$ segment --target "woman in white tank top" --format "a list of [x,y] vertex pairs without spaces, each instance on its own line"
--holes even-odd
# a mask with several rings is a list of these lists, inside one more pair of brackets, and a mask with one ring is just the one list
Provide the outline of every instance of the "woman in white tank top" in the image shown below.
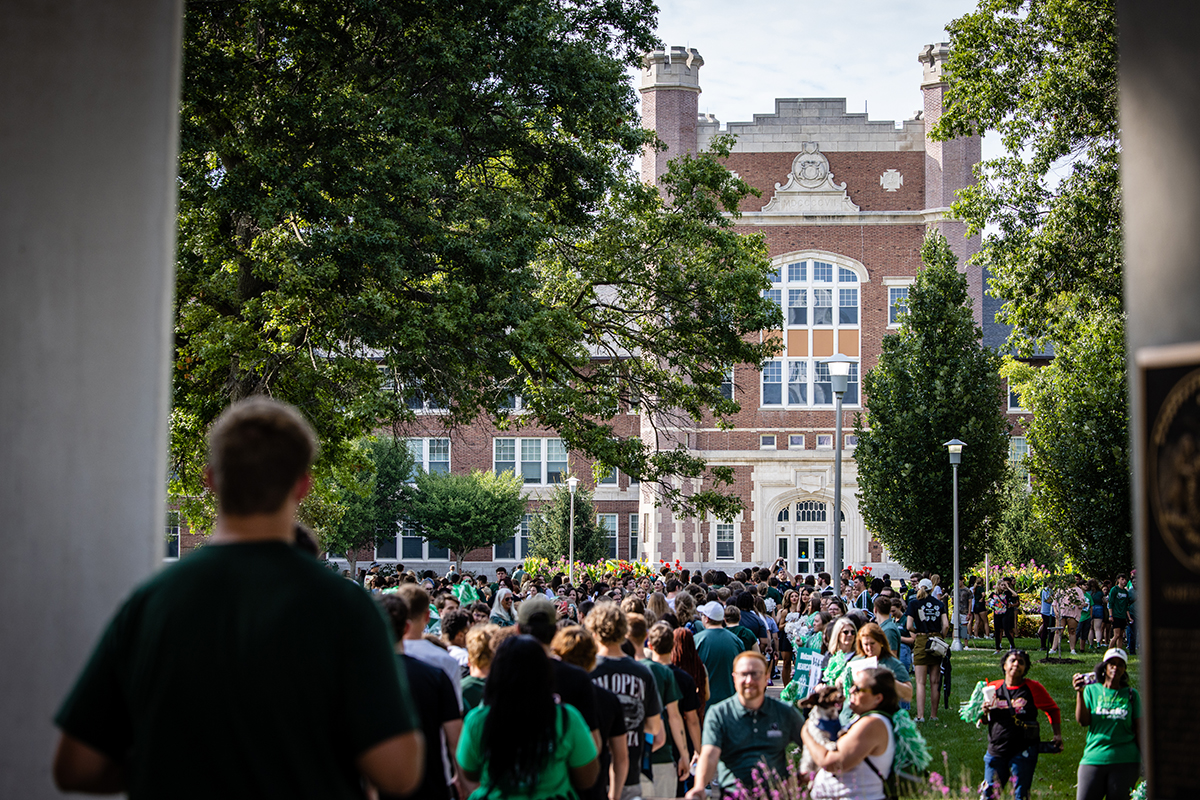
[[883,669],[865,669],[856,673],[850,696],[850,707],[858,716],[838,740],[838,750],[828,751],[812,737],[806,725],[802,731],[804,743],[819,769],[813,780],[810,796],[815,800],[882,800],[887,796],[882,781],[890,773],[895,753],[895,737],[889,715],[899,709],[893,673]]

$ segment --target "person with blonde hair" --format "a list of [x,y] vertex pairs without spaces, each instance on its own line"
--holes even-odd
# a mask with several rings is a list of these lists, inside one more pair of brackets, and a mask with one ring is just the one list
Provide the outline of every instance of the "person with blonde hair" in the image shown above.
[[613,797],[610,789],[610,800],[629,800],[640,795],[640,766],[644,743],[644,732],[652,736],[652,750],[662,747],[666,740],[665,729],[659,716],[662,710],[662,703],[652,675],[649,669],[626,655],[620,648],[630,630],[625,612],[615,603],[600,603],[594,607],[585,619],[585,626],[599,642],[598,662],[591,673],[593,683],[616,694],[622,703],[630,767],[619,796]]
[[466,634],[466,649],[468,656],[469,675],[462,679],[461,686],[464,712],[473,709],[482,701],[484,687],[494,653],[493,646],[493,637],[500,629],[497,625],[483,624],[470,627]]

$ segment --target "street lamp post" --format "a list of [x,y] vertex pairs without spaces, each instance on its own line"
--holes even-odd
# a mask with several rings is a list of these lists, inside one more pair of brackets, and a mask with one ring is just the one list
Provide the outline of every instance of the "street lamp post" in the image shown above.
[[833,537],[832,548],[834,569],[831,573],[835,594],[840,595],[844,555],[842,550],[841,527],[842,450],[842,404],[843,396],[847,389],[849,372],[854,360],[842,354],[838,353],[825,362],[828,368],[833,392],[835,396],[835,439],[834,443],[835,463],[835,471],[833,513]]
[[959,620],[961,616],[961,601],[959,588],[960,578],[959,547],[958,481],[957,476],[963,448],[965,443],[957,439],[953,439],[943,444],[948,448],[953,474],[953,592],[952,596],[954,617],[952,621],[953,631],[952,651],[961,651],[963,647],[960,634],[960,627]]
[[575,476],[570,476],[567,480],[570,496],[569,527],[568,583],[573,587],[574,547],[575,503],[575,496],[579,478]]

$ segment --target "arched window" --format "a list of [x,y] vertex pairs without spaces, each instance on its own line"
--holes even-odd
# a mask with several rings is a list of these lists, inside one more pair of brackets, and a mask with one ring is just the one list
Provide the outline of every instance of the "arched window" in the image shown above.
[[780,511],[777,516],[777,522],[788,522],[790,513],[790,506],[784,506]]
[[810,501],[797,502],[797,522],[822,522],[826,521],[826,503],[819,501]]

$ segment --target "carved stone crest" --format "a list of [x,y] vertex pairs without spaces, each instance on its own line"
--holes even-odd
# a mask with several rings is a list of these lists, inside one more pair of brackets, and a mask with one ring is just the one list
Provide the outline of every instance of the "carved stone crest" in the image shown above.
[[880,184],[887,192],[896,192],[903,184],[903,175],[894,169],[888,169],[885,173],[880,176]]
[[849,200],[845,183],[838,184],[834,182],[827,157],[821,153],[817,142],[804,142],[792,163],[792,169],[785,184],[776,184],[774,197],[761,210],[765,213],[792,214],[847,214],[859,212],[860,208]]

